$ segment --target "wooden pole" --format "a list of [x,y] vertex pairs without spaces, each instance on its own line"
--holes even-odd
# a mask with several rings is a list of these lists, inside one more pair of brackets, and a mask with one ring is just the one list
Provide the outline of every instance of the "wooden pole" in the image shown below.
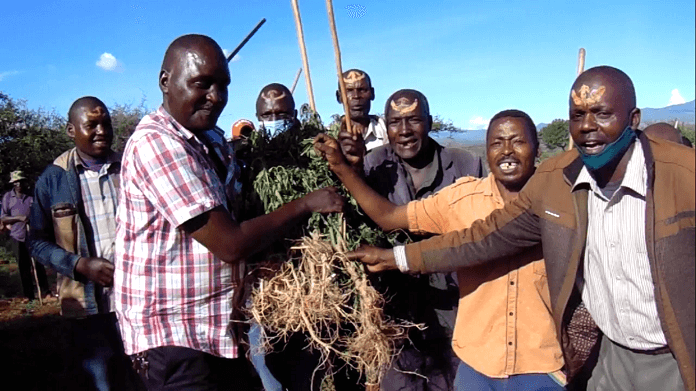
[[43,306],[43,301],[41,289],[36,268],[36,263],[33,257],[31,257],[32,267],[34,278],[37,285],[37,288],[40,305]]
[[678,126],[679,121],[680,120],[676,119],[674,124],[674,128],[678,130],[679,129]]
[[300,75],[302,71],[302,68],[300,67],[294,79],[294,81],[290,90],[291,94],[294,93],[295,88],[298,82]]
[[298,40],[302,58],[305,77],[307,88],[307,92],[311,109],[316,113],[316,107],[314,99],[307,54],[306,53],[302,24],[297,0],[291,0],[292,5],[294,14]]
[[230,62],[233,58],[249,40],[258,30],[266,21],[266,20],[267,19],[263,18],[242,41],[231,53],[227,58],[227,61]]
[[[580,48],[579,51],[578,56],[578,60],[576,76],[578,76],[582,73],[584,72],[585,60],[585,58],[586,52],[584,48]],[[574,142],[573,141],[572,136],[569,135],[569,141],[568,150],[572,150],[574,146]]]
[[352,134],[353,132],[350,116],[350,111],[348,103],[345,84],[343,76],[341,56],[334,15],[333,10],[332,0],[326,0],[326,2],[328,17],[333,40],[334,51],[339,83],[339,87],[343,105],[345,114],[346,126],[348,133]]

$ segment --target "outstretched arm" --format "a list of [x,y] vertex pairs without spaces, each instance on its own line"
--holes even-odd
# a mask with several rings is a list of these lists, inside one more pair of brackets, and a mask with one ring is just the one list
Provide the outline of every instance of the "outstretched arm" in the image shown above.
[[330,168],[338,177],[368,216],[384,230],[408,229],[407,205],[396,205],[380,195],[366,183],[362,177],[347,163],[336,140],[330,136],[325,134],[319,134],[314,141],[314,147],[317,153],[328,162]]
[[344,199],[337,193],[335,188],[325,188],[313,192],[302,198],[291,202],[268,214],[238,224],[233,221],[226,209],[220,206],[193,218],[183,224],[183,229],[212,252],[215,256],[228,263],[236,263],[261,250],[281,237],[286,231],[300,220],[308,216],[313,212],[326,213],[343,211]]

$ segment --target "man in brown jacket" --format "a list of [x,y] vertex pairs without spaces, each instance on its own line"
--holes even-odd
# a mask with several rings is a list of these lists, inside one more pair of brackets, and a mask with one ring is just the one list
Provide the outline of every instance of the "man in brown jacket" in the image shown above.
[[[394,249],[360,248],[351,256],[366,263],[371,271],[395,269],[410,273],[430,273],[456,270],[465,274],[468,267],[495,262],[541,243],[545,260],[554,317],[565,358],[567,374],[572,378],[579,374],[594,351],[599,350],[595,368],[583,368],[590,373],[587,388],[593,390],[694,390],[694,343],[695,313],[693,298],[695,293],[694,268],[695,246],[695,155],[692,149],[651,137],[636,131],[640,122],[640,111],[636,106],[634,87],[629,77],[618,69],[604,66],[590,69],[579,76],[570,92],[570,132],[576,145],[575,149],[548,160],[541,165],[515,200],[466,229]],[[360,204],[361,192],[352,192]]]

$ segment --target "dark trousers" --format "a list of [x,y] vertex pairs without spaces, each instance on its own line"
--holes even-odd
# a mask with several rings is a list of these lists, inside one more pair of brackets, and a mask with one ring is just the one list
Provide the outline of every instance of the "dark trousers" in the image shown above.
[[[34,278],[32,268],[32,261],[27,247],[25,243],[13,239],[13,248],[15,257],[17,261],[18,265],[23,293],[24,296],[30,300],[35,300],[34,283]],[[38,262],[35,263],[39,286],[43,295],[50,293],[50,290],[44,266]]]
[[81,318],[67,319],[68,329],[64,361],[64,368],[63,381],[65,389],[104,391],[123,391],[143,390],[144,386],[133,369],[130,359],[125,353],[115,314],[114,312],[106,314],[96,314]]
[[250,363],[243,358],[230,359],[214,356],[210,354],[184,347],[167,346],[147,350],[144,355],[148,368],[146,373],[141,373],[141,378],[149,391],[176,391],[180,390],[195,391],[242,390],[256,390],[261,388],[260,383],[256,377]]

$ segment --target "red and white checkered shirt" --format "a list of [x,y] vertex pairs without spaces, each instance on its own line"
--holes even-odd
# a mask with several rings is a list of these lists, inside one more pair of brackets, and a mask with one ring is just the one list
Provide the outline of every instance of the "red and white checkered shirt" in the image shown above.
[[180,227],[184,222],[216,207],[226,205],[225,191],[203,144],[161,107],[156,111],[143,118],[130,138],[123,153],[115,250],[114,297],[126,354],[132,354],[161,346],[181,346],[228,358],[237,358],[237,347],[226,331],[231,312],[230,301],[233,291],[232,266],[224,263]]

